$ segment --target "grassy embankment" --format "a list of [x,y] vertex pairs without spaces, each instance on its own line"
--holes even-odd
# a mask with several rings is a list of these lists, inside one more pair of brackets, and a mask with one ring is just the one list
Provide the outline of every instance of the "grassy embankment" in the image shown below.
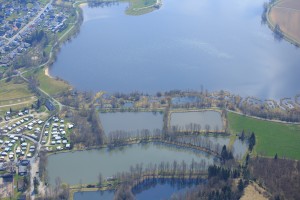
[[272,4],[270,9],[269,10],[267,18],[268,19],[268,23],[271,29],[274,29],[275,25],[278,24],[283,33],[286,40],[294,44],[299,46],[300,44],[300,22],[299,24],[300,16],[300,1],[298,0],[279,0]]
[[255,133],[256,137],[256,144],[254,150],[254,154],[257,154],[268,157],[274,157],[277,152],[279,157],[287,157],[285,158],[300,160],[300,125],[293,125],[267,121],[259,120],[244,116],[232,113],[228,113],[229,129],[234,133],[240,133],[243,129],[246,132],[250,131]]
[[38,72],[36,73],[38,81],[39,81],[40,87],[42,90],[46,92],[50,95],[55,95],[69,89],[70,87],[67,83],[61,80],[60,80],[53,78],[50,77],[46,75],[43,67],[43,69],[38,70]]
[[52,96],[54,96],[62,92],[71,88],[71,86],[64,81],[56,78],[49,77],[45,72],[46,67],[42,67],[42,68],[35,69],[34,71],[29,71],[23,75],[27,78],[31,76],[32,76],[36,78],[38,80],[39,84],[39,88],[41,89],[47,93]]

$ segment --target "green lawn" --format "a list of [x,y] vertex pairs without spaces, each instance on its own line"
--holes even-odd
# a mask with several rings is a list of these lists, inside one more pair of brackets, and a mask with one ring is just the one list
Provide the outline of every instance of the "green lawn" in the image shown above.
[[[129,2],[129,6],[126,11],[126,14],[131,15],[140,15],[148,13],[153,11],[155,9],[148,6],[150,6],[156,4],[156,0],[122,0],[125,2]],[[150,8],[145,8],[145,7],[149,7]],[[146,9],[143,9],[144,8]]]
[[41,69],[37,72],[37,77],[39,81],[40,87],[40,88],[46,92],[51,95],[54,95],[64,91],[70,88],[70,86],[66,83],[63,81],[54,79],[49,77],[45,75],[44,69],[45,68]]
[[0,82],[0,102],[2,101],[6,101],[28,97],[34,96],[28,89],[27,84],[25,83],[16,84],[11,81],[12,82],[7,83],[3,82]]
[[232,113],[228,113],[228,118],[230,130],[234,133],[238,133],[245,129],[245,132],[252,131],[256,134],[256,145],[254,151],[259,154],[269,157],[273,157],[277,152],[279,157],[283,157],[300,160],[300,125],[290,125],[279,123],[271,122],[260,120],[255,119],[243,116]]

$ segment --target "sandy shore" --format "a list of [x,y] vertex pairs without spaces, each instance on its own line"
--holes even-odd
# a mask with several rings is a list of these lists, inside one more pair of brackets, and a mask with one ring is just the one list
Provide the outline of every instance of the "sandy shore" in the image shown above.
[[78,5],[81,9],[82,8],[88,5],[87,3],[81,3]]
[[44,71],[46,76],[51,77],[49,78],[53,78],[49,73],[49,67],[47,67]]

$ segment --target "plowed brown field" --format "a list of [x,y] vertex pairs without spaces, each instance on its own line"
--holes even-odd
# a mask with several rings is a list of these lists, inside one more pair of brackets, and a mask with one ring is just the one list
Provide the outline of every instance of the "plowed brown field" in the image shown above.
[[273,26],[277,24],[279,25],[281,29],[287,37],[300,44],[300,1],[298,0],[282,0],[272,8],[269,14],[269,18]]

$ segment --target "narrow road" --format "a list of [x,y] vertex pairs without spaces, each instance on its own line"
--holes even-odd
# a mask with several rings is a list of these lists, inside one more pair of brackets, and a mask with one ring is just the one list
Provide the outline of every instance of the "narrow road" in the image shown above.
[[15,105],[20,105],[33,102],[34,101],[38,99],[34,98],[32,100],[26,101],[21,102],[13,104],[1,105],[0,108],[6,107],[17,106]]
[[264,121],[273,122],[285,124],[296,125],[300,125],[300,123],[298,122],[289,122],[277,120],[268,119],[254,116],[249,115],[234,111],[227,109],[225,109],[229,112],[244,116],[251,118],[260,120]]
[[[41,143],[46,125],[51,119],[54,115],[52,115],[45,121],[43,127],[42,127],[39,140],[36,142],[35,142],[37,145],[35,153],[31,159],[30,160],[31,164],[31,168],[30,175],[31,173],[31,178],[30,182],[31,182],[30,192],[31,200],[33,200],[35,199],[34,188],[34,177],[36,177],[40,184],[39,188],[45,188],[44,185],[44,183],[40,180],[38,172],[39,172],[39,155],[38,155],[42,146]],[[39,194],[44,194],[44,191],[39,191]]]

